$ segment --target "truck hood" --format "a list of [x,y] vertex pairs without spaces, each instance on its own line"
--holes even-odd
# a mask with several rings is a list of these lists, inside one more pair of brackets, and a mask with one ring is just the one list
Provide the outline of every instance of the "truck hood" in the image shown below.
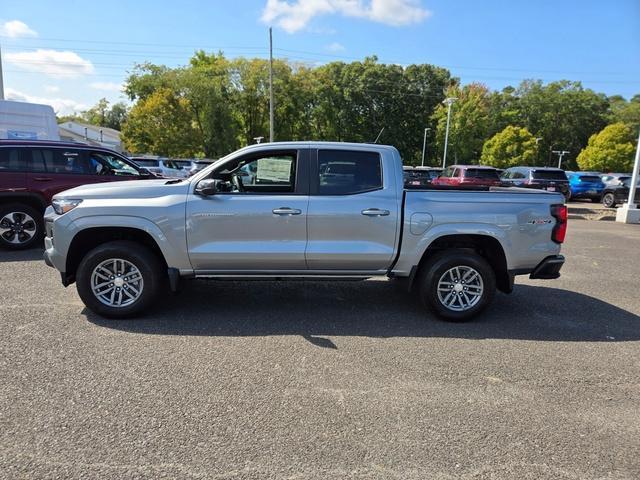
[[109,198],[113,199],[120,198],[152,198],[164,195],[176,191],[176,187],[187,189],[189,182],[187,181],[178,182],[166,179],[156,179],[152,180],[139,180],[101,183],[84,185],[61,192],[55,195],[54,199],[66,198],[67,199],[94,199]]

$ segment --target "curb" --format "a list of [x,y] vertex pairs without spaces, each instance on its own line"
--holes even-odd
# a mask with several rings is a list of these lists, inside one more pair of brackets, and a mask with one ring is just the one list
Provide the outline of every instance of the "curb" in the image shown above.
[[616,209],[604,209],[600,208],[598,209],[579,207],[569,207],[568,214],[568,219],[575,219],[597,221],[615,221],[616,217]]

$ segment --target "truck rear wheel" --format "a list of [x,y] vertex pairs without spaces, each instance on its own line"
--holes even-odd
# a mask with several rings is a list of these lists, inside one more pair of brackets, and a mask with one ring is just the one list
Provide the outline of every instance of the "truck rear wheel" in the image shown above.
[[422,269],[422,276],[419,289],[421,298],[424,304],[438,316],[448,321],[461,322],[471,319],[487,307],[494,297],[496,288],[495,274],[492,268],[482,256],[463,250],[448,250],[437,254],[428,260]]
[[91,310],[99,315],[109,318],[125,318],[134,316],[149,308],[158,297],[166,282],[166,276],[156,255],[140,244],[129,241],[113,241],[101,245],[88,252],[82,260],[76,274],[77,291],[85,305]]

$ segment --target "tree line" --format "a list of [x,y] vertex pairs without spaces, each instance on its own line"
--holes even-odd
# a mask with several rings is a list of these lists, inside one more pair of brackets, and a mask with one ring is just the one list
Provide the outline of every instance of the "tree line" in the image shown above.
[[[464,85],[445,68],[426,64],[404,66],[379,63],[376,57],[366,57],[364,61],[334,62],[314,67],[274,59],[275,140],[318,140],[372,142],[384,127],[379,142],[397,146],[406,164],[417,164],[421,161],[424,131],[427,127],[426,164],[439,165],[442,161],[447,113],[444,98],[453,98],[449,136],[448,163],[480,163],[503,168],[516,165],[557,165],[553,150],[568,150],[563,167],[569,169],[598,170],[630,170],[640,122],[640,94],[628,101],[620,96],[608,96],[583,87],[580,82],[563,80],[546,84],[538,80],[525,80],[517,86],[494,91],[479,83]],[[268,141],[269,127],[269,63],[264,59],[227,58],[221,53],[209,54],[199,50],[185,67],[174,68],[147,63],[136,66],[126,82],[125,93],[134,104],[120,122],[124,144],[128,151],[152,153],[174,157],[197,157],[218,158],[261,137]]]

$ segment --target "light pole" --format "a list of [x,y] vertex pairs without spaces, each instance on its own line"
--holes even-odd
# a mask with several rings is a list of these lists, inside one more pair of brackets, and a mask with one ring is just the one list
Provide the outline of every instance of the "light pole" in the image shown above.
[[425,128],[424,131],[423,145],[422,154],[422,159],[421,166],[423,166],[424,168],[425,154],[426,149],[427,133],[432,129],[430,128]]
[[540,158],[539,151],[539,142],[544,138],[540,137],[536,137],[535,139],[536,143],[536,163],[539,162]]
[[273,83],[273,54],[272,29],[273,28],[269,27],[269,119],[270,119],[269,123],[270,127],[269,134],[269,141],[272,142],[274,141],[274,106]]
[[448,108],[447,117],[445,137],[444,151],[443,160],[443,169],[446,168],[446,162],[449,130],[450,124],[451,109],[453,102],[458,99],[455,97],[449,97],[444,100],[443,103],[447,104]]
[[561,150],[563,151],[554,150],[556,151],[552,151],[552,153],[558,155],[558,168],[561,168],[561,165],[563,156],[570,153],[571,152],[567,151]]

